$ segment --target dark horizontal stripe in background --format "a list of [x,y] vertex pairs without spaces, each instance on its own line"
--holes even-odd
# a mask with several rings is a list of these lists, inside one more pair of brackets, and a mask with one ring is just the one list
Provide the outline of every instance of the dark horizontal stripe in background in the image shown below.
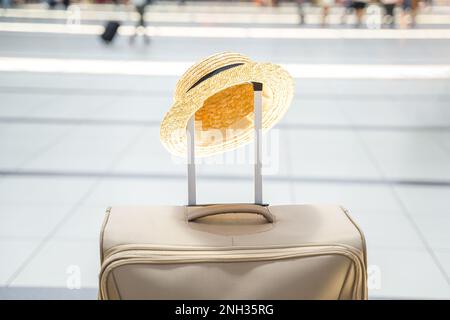
[[[159,127],[161,122],[157,120],[129,120],[107,119],[67,118],[45,117],[0,117],[0,124],[31,124],[54,125],[80,125],[123,126],[140,126]],[[450,131],[450,126],[443,126],[401,125],[362,125],[328,124],[299,124],[281,123],[276,125],[276,128],[280,129],[303,130],[350,130],[373,131]]]
[[[146,180],[159,179],[182,180],[186,180],[186,175],[182,174],[148,173],[150,172],[135,173],[123,172],[79,171],[26,170],[0,170],[0,177],[30,177],[53,178],[93,178],[116,179],[142,179]],[[365,178],[316,177],[312,176],[265,176],[264,181],[281,182],[315,183],[338,184],[382,185],[398,185],[419,186],[450,187],[450,180],[411,179],[393,179],[385,178],[381,179]],[[253,181],[253,176],[237,175],[219,175],[209,174],[207,175],[198,175],[199,179],[207,180],[230,181]]]
[[[331,93],[327,92],[319,93],[309,93],[304,91],[304,87],[300,88],[302,92],[300,96],[294,97],[294,101],[311,100],[334,101],[338,100],[353,101],[357,101],[369,99],[373,101],[386,101],[390,102],[395,101],[450,101],[450,93],[424,94],[409,92],[407,94],[386,92],[380,88],[379,93],[360,93],[354,88],[356,81],[360,83],[366,81],[372,84],[385,82],[385,79],[374,79],[366,80],[362,79],[352,80],[328,79],[319,81],[323,82],[334,82],[345,81],[349,82],[349,87],[353,87],[353,93]],[[18,93],[22,95],[33,94],[59,95],[78,96],[82,95],[87,96],[108,96],[133,97],[159,97],[167,97],[172,98],[173,90],[154,89],[150,85],[148,89],[137,90],[133,88],[128,89],[112,88],[114,89],[94,88],[77,88],[22,86],[6,86],[0,88],[0,93],[10,94],[14,94]],[[425,80],[397,80],[393,79],[392,81],[404,82],[423,81]],[[426,79],[427,82],[435,81],[440,82],[449,80],[440,80]],[[318,81],[315,79],[302,79],[304,83],[310,81]],[[85,77],[94,77],[97,75],[82,75]],[[121,76],[124,77],[141,77],[139,76]],[[158,76],[158,78],[170,77],[168,76]],[[175,80],[179,77],[173,77]]]

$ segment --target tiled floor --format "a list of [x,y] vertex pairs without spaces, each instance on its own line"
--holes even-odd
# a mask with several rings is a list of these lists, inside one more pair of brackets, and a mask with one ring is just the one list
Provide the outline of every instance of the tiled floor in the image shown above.
[[[159,123],[170,105],[177,77],[11,72],[2,72],[0,79],[0,298],[95,298],[99,265],[98,237],[105,207],[119,204],[183,204],[186,200],[185,166],[171,158],[159,141]],[[270,203],[339,203],[347,208],[366,234],[372,281],[381,280],[370,288],[370,298],[450,298],[450,101],[450,80],[398,79],[297,79],[295,98],[290,110],[274,131],[277,157],[270,159],[272,166],[265,178],[265,200]],[[13,55],[64,58],[82,58],[190,61],[223,49],[242,51],[262,60],[290,63],[412,63],[429,64],[450,62],[450,45],[437,40],[380,41],[376,40],[332,40],[329,47],[323,40],[309,40],[302,43],[262,39],[245,42],[231,39],[196,39],[190,42],[181,39],[155,38],[149,48],[128,47],[124,38],[108,49],[86,36],[37,35],[26,33],[13,35],[0,32],[0,41],[5,38],[11,46],[0,46],[0,57]],[[248,202],[252,195],[251,167],[247,165],[201,164],[199,168],[199,202]],[[30,46],[28,40],[31,36],[41,39],[51,46]],[[441,51],[427,56],[420,52],[435,45]],[[403,48],[412,50],[407,62]],[[352,62],[348,54],[359,47]],[[371,56],[363,54],[369,48],[376,48]],[[66,289],[77,284],[78,278],[81,289]]]

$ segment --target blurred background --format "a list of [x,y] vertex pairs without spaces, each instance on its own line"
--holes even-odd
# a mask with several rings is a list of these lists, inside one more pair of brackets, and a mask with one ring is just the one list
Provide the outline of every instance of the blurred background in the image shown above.
[[[296,79],[295,97],[288,113],[276,127],[278,146],[276,169],[265,176],[264,200],[271,204],[306,203],[338,203],[346,207],[366,234],[369,263],[369,298],[375,299],[418,298],[450,298],[450,0],[311,1],[155,1],[135,0],[128,2],[51,0],[47,2],[2,0],[0,12],[0,298],[96,299],[99,267],[99,232],[106,207],[117,205],[186,204],[186,167],[172,158],[159,142],[159,124],[171,104],[176,81],[189,65],[211,54],[223,51],[237,51],[257,60],[282,64]],[[199,202],[248,202],[252,197],[252,171],[249,164],[213,165],[201,164],[199,168]]]

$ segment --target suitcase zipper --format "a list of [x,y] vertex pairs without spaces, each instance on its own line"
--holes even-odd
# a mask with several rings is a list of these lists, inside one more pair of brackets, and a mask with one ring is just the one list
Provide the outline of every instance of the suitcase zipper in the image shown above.
[[126,265],[135,264],[168,264],[221,262],[225,263],[236,262],[272,261],[277,260],[297,258],[313,257],[329,255],[341,255],[351,260],[355,268],[355,285],[353,288],[353,297],[357,298],[367,299],[365,289],[361,294],[361,286],[365,288],[366,276],[364,273],[364,262],[361,258],[358,251],[351,247],[343,245],[312,245],[300,247],[249,248],[244,249],[242,248],[231,249],[227,248],[220,249],[216,248],[193,248],[140,246],[122,245],[108,250],[108,254],[103,261],[100,276],[100,297],[104,299],[108,299],[107,292],[107,280],[109,275],[115,268]]

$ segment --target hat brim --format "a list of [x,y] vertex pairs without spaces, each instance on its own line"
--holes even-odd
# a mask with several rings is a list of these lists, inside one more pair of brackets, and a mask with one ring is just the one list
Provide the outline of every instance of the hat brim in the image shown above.
[[[160,132],[161,141],[165,148],[171,153],[178,156],[186,156],[187,150],[187,141],[186,128],[189,120],[203,105],[208,98],[227,88],[241,84],[253,82],[262,82],[264,90],[269,90],[272,94],[271,104],[262,114],[262,127],[264,131],[274,126],[286,112],[292,100],[294,85],[294,81],[287,71],[277,65],[269,63],[259,63],[249,62],[217,74],[201,83],[184,94],[178,94],[172,106],[162,121]],[[212,155],[232,150],[251,142],[254,137],[254,126],[249,126],[231,139],[225,139],[217,144],[202,146],[196,145],[196,156],[200,157]]]

